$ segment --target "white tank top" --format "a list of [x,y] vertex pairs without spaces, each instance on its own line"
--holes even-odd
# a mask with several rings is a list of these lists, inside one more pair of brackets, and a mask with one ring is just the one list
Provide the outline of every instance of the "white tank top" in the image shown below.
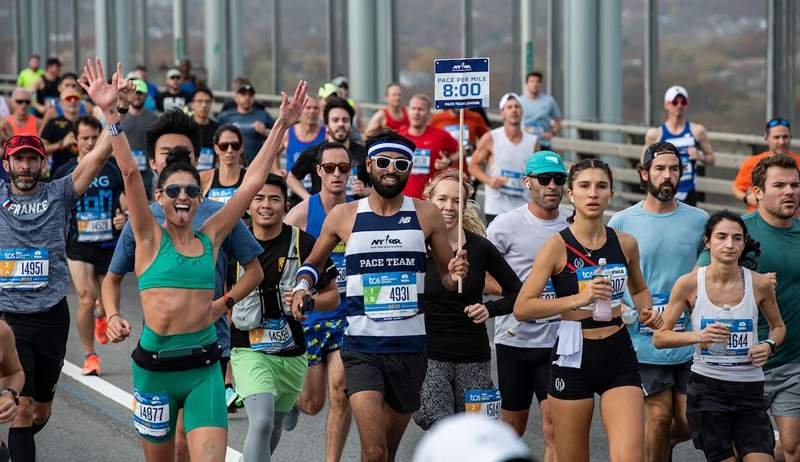
[[[763,368],[754,366],[748,356],[748,350],[758,343],[758,307],[754,296],[751,270],[740,267],[744,282],[744,296],[738,304],[730,308],[730,316],[721,321],[731,324],[727,347],[723,353],[711,344],[696,344],[691,371],[714,379],[738,382],[755,382],[764,380]],[[707,267],[702,267],[698,269],[696,303],[691,315],[692,331],[700,331],[708,325],[716,322],[723,309],[713,304],[709,299],[706,291],[705,278]]]
[[492,161],[488,174],[493,177],[502,176],[508,179],[507,183],[497,190],[486,186],[485,193],[485,201],[484,210],[486,214],[496,215],[510,211],[526,204],[529,199],[529,194],[524,184],[523,179],[525,172],[525,163],[534,151],[538,138],[534,135],[522,131],[522,139],[519,144],[512,143],[505,134],[504,127],[500,127],[490,131],[493,142],[493,152]]

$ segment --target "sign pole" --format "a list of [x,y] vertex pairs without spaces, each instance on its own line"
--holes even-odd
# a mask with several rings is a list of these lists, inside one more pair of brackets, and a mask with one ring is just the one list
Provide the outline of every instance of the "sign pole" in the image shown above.
[[[459,169],[459,198],[458,221],[458,250],[460,251],[463,246],[462,233],[463,235],[463,211],[465,202],[465,198],[463,197],[464,185],[464,161],[463,157],[464,149],[463,150],[464,142],[464,108],[459,108],[459,155],[458,159]],[[463,282],[462,278],[458,278],[458,292],[460,295],[463,291]]]

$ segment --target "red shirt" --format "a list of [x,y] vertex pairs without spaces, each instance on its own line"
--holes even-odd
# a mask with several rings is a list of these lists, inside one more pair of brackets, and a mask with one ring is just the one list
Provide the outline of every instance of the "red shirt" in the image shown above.
[[428,180],[437,173],[434,167],[437,159],[442,158],[442,152],[447,152],[451,156],[459,150],[458,142],[446,131],[428,126],[422,136],[413,136],[408,133],[408,127],[401,129],[400,134],[412,140],[417,147],[413,157],[413,166],[406,186],[403,192],[404,195],[421,199],[424,187]]

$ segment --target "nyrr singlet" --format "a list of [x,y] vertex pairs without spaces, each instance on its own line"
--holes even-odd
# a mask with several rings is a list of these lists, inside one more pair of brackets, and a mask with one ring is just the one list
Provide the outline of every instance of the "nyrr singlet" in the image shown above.
[[[559,233],[564,241],[566,248],[566,264],[562,271],[550,277],[557,297],[559,298],[577,294],[592,278],[597,268],[597,263],[600,258],[605,258],[607,263],[606,271],[611,273],[612,294],[611,303],[613,308],[619,306],[622,300],[627,283],[628,272],[626,259],[615,231],[611,228],[605,226],[606,234],[606,243],[599,249],[591,251],[591,256],[587,255],[586,251],[576,239],[568,227]],[[593,305],[591,304],[577,309],[592,311]]]
[[688,193],[695,190],[695,173],[696,161],[690,159],[688,148],[697,146],[697,142],[690,129],[690,122],[686,121],[682,131],[676,134],[670,133],[665,122],[661,124],[661,137],[658,142],[670,142],[677,148],[680,154],[680,158],[684,169],[680,179],[675,197],[679,200],[685,200]]
[[355,222],[345,250],[345,258],[347,282],[347,306],[346,310],[348,325],[344,338],[344,349],[365,353],[404,353],[421,352],[425,350],[425,325],[424,316],[420,311],[424,305],[424,286],[426,267],[426,248],[425,237],[419,222],[413,200],[405,196],[403,205],[397,213],[391,216],[380,216],[372,211],[367,198],[359,200]]
[[[338,272],[336,280],[337,287],[340,295],[340,303],[336,310],[330,311],[309,311],[307,320],[302,323],[305,325],[310,326],[321,320],[340,318],[344,318],[346,305],[346,292],[347,280],[345,268],[345,243],[340,241],[334,249],[331,255],[331,259],[334,263]],[[308,205],[307,220],[305,231],[316,238],[320,235],[322,226],[327,215],[322,204],[319,193],[310,196]]]
[[485,188],[485,214],[496,215],[510,211],[527,203],[529,195],[523,181],[525,173],[525,164],[527,160],[534,151],[537,140],[536,136],[523,132],[520,144],[513,144],[506,135],[504,127],[499,127],[491,131],[493,146],[492,162],[488,174],[493,177],[504,176],[508,181],[497,190],[489,187]]
[[208,199],[223,203],[227,203],[241,184],[246,170],[242,168],[240,171],[239,177],[236,183],[230,186],[223,186],[219,180],[219,169],[215,169],[213,176],[212,183],[206,195]]
[[[741,272],[744,282],[744,294],[740,303],[730,308],[730,315],[718,320],[730,325],[730,333],[724,350],[712,344],[695,344],[694,359],[691,371],[713,379],[741,382],[764,381],[764,375],[761,367],[754,366],[748,356],[748,350],[759,342],[757,328],[759,311],[754,295],[751,270],[741,267]],[[695,305],[691,315],[692,330],[700,331],[710,324],[717,322],[722,308],[711,303],[706,290],[706,267],[700,267],[697,274],[697,292]]]
[[[310,141],[304,142],[299,139],[296,134],[296,126],[291,126],[288,131],[288,139],[286,151],[286,172],[291,171],[297,159],[306,149],[320,144],[324,142],[326,135],[326,127],[320,127],[317,136]],[[308,175],[304,178],[300,179],[304,187],[308,191],[310,191],[312,187],[311,176]]]

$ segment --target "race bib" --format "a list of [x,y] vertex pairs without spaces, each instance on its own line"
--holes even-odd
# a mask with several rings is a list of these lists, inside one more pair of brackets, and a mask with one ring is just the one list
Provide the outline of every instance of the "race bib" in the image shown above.
[[48,285],[49,263],[47,248],[12,248],[0,250],[0,288],[12,290],[30,290],[43,288]]
[[[459,140],[459,125],[458,124],[454,125],[448,125],[443,128],[446,131],[457,141]],[[464,124],[463,137],[463,145],[469,145],[470,133],[469,126]]]
[[[556,295],[554,287],[552,283],[551,279],[548,278],[545,286],[540,296],[541,299],[555,299]],[[546,324],[560,321],[560,315],[556,315],[549,318],[541,319],[537,319],[525,321],[530,324]]]
[[346,244],[341,240],[336,246],[331,254],[331,258],[338,272],[336,279],[337,288],[340,294],[344,294],[346,292],[347,278],[346,274],[345,255],[344,256]]
[[523,186],[523,172],[512,171],[508,170],[501,170],[500,175],[507,178],[506,183],[500,187],[500,192],[512,196],[523,196],[525,190]]
[[477,389],[467,390],[464,397],[465,405],[465,412],[484,415],[493,419],[497,419],[500,414],[501,398],[500,391],[496,388],[490,389]]
[[[605,272],[610,275],[610,279],[612,286],[612,291],[611,306],[615,307],[620,305],[624,292],[627,279],[627,267],[623,264],[609,264],[605,266]],[[588,282],[592,280],[595,272],[598,267],[591,266],[576,269],[576,275],[578,282],[579,292],[583,290]],[[583,307],[580,309],[592,309],[591,303],[589,307]]]
[[683,165],[683,172],[680,178],[680,182],[689,182],[693,181],[694,177],[694,163],[688,154],[681,154],[680,157],[681,162]]
[[[744,318],[746,319],[733,319],[722,321],[730,326],[729,336],[725,350],[716,347],[712,344],[700,344],[701,355],[705,358],[709,364],[720,366],[734,366],[751,364],[748,354],[749,349],[753,346],[756,339],[753,320]],[[718,321],[710,318],[702,318],[700,328],[703,329],[708,325]]]
[[199,171],[209,170],[214,168],[214,152],[212,148],[206,147],[200,147],[200,156],[198,160],[197,169]]
[[430,149],[421,149],[419,148],[415,150],[412,160],[413,162],[411,173],[412,174],[428,175],[430,172],[431,154]]
[[215,201],[220,202],[224,204],[228,202],[235,192],[237,188],[233,187],[224,187],[220,188],[213,188],[209,189],[208,194],[208,198]]
[[262,322],[263,326],[249,331],[251,349],[255,351],[260,351],[266,353],[277,353],[288,349],[294,346],[294,341],[289,324],[285,316],[278,319],[267,319]]
[[366,315],[371,319],[381,321],[404,319],[416,315],[418,311],[416,272],[388,272],[384,273],[366,274],[362,275],[364,307]]
[[[656,293],[652,294],[652,309],[662,315],[663,315],[668,303],[670,294],[668,293]],[[685,310],[684,311],[676,322],[672,330],[676,332],[684,332],[689,319]],[[653,335],[654,331],[653,329],[641,323],[638,324],[639,333],[643,335]]]
[[170,417],[169,398],[167,394],[146,394],[134,389],[134,398],[132,403],[134,424],[137,431],[140,435],[154,438],[163,439],[168,438],[170,427]]
[[111,214],[106,212],[94,211],[90,212],[76,213],[76,222],[78,234],[77,242],[103,242],[113,239],[113,227]]
[[132,150],[132,154],[140,172],[147,170],[147,160],[145,154],[143,150]]

